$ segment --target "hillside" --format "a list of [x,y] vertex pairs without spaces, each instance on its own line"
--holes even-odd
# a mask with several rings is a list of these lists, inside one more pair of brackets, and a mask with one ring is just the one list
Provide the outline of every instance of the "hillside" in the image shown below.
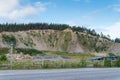
[[[9,43],[11,39],[12,40],[16,43],[15,47],[18,48],[30,48],[39,50],[52,51],[58,51],[72,53],[85,53],[102,52],[112,52],[114,53],[115,48],[111,48],[114,44],[115,43],[104,38],[102,38],[99,36],[94,36],[85,32],[82,32],[74,31],[69,28],[62,30],[54,30],[50,29],[42,30],[28,30],[24,31],[8,32],[1,32],[0,35],[0,46],[1,48],[5,47],[9,47]],[[117,51],[118,54],[120,51]]]

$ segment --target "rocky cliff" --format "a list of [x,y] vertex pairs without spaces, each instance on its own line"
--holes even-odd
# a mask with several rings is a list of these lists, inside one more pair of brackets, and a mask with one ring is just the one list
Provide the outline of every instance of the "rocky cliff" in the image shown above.
[[[73,53],[83,53],[100,52],[112,52],[120,53],[119,49],[118,49],[120,45],[115,45],[115,43],[106,39],[102,38],[99,36],[95,36],[85,33],[87,32],[82,32],[72,31],[72,30],[68,28],[69,29],[61,30],[48,30],[50,29],[42,30],[30,30],[26,31],[10,32],[1,32],[0,35],[0,47],[9,47],[9,43],[11,39],[12,40],[16,43],[15,47],[20,48],[33,48],[39,50],[40,50],[57,51]],[[117,49],[117,52],[116,51],[115,49]]]

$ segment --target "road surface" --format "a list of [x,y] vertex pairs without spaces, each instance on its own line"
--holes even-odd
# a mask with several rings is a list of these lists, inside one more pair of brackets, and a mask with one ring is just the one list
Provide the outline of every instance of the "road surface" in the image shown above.
[[52,70],[1,70],[0,73],[0,80],[120,80],[120,69],[118,68],[94,68],[96,69],[92,68],[88,68],[84,69],[85,68],[81,69],[60,69],[56,70],[58,69]]

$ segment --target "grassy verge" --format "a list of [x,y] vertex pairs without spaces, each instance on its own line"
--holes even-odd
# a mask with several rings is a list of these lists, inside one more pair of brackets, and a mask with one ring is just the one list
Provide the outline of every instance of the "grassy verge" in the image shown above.
[[[53,69],[68,68],[79,68],[87,66],[86,65],[85,61],[84,64],[82,61],[78,60],[79,61],[75,60],[59,60],[51,61],[47,60],[41,61],[43,60],[39,61],[33,61],[27,60],[29,61],[14,61],[13,64],[13,69],[15,70],[19,69],[17,70],[24,69],[29,69],[27,70],[32,69]],[[5,66],[6,65],[0,67],[0,69],[5,70],[10,69],[10,67],[9,62],[4,62],[0,63],[0,65],[6,64],[7,65],[9,65],[5,67]]]
[[[55,69],[70,68],[86,68],[90,67],[95,68],[109,68],[116,67],[120,67],[120,62],[118,60],[108,61],[110,60],[102,61],[87,61],[84,59],[68,59],[66,60],[30,60],[22,61],[24,60],[18,61],[13,61],[13,69],[16,70],[22,70],[26,69],[24,70],[39,69]],[[1,61],[0,64],[0,70],[9,70],[10,68],[9,61]]]

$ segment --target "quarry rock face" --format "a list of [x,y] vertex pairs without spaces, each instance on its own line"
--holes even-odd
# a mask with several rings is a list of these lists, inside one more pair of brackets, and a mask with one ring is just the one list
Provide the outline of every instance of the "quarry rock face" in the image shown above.
[[15,47],[18,48],[31,48],[39,50],[40,50],[57,51],[73,53],[84,53],[101,52],[110,52],[118,54],[120,54],[120,47],[119,43],[115,45],[114,42],[107,40],[97,36],[93,36],[84,32],[80,32],[72,31],[71,29],[59,30],[51,30],[47,29],[49,30],[30,30],[26,31],[10,32],[4,32],[0,33],[0,46],[1,48],[5,47],[9,47],[9,43],[5,41],[4,36],[3,38],[3,34],[5,36],[10,36],[12,35],[15,39],[16,43]]

